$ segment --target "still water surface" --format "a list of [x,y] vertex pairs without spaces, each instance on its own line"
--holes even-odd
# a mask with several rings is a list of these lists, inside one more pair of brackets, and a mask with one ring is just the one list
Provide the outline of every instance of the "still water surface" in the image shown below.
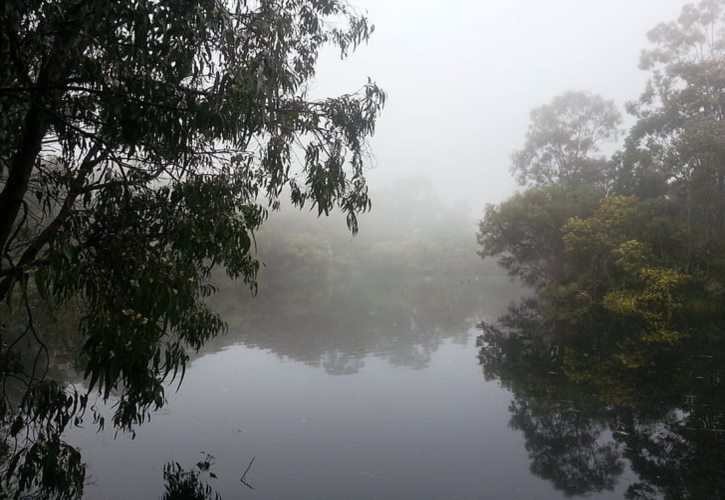
[[[158,498],[163,490],[162,466],[173,459],[189,469],[207,453],[216,457],[212,470],[217,477],[208,483],[225,498],[560,498],[565,495],[549,482],[531,473],[531,456],[522,432],[511,427],[512,394],[493,379],[486,382],[479,364],[475,325],[479,319],[496,317],[519,292],[503,279],[494,278],[464,285],[467,300],[437,305],[453,314],[431,314],[431,308],[409,304],[385,310],[369,308],[355,322],[333,320],[340,315],[357,317],[333,296],[322,302],[335,306],[310,314],[310,309],[293,310],[272,307],[264,311],[265,298],[236,314],[247,319],[234,321],[235,300],[220,299],[218,307],[230,318],[231,331],[191,362],[179,392],[169,391],[169,404],[138,430],[135,440],[123,433],[115,438],[112,429],[99,433],[91,426],[69,432],[68,441],[81,448],[89,467],[90,480],[84,499]],[[610,490],[595,493],[594,498],[621,498],[632,477],[624,466]],[[245,479],[255,490],[250,490],[239,481],[251,458],[255,459]]]

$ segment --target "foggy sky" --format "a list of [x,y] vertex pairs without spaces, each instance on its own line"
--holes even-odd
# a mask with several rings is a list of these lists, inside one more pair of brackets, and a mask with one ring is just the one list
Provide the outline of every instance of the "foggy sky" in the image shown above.
[[614,100],[623,112],[623,104],[638,97],[649,75],[638,69],[639,52],[648,46],[646,33],[660,22],[675,20],[686,0],[351,0],[377,27],[370,43],[341,63],[335,53],[324,54],[312,92],[317,96],[339,94],[357,90],[369,75],[387,91],[389,99],[371,144],[375,158],[367,176],[372,186],[384,184],[395,178],[422,175],[430,178],[447,202],[465,201],[474,213],[480,214],[485,203],[500,202],[517,188],[509,172],[509,153],[522,145],[529,120],[529,111],[567,90],[586,90]]

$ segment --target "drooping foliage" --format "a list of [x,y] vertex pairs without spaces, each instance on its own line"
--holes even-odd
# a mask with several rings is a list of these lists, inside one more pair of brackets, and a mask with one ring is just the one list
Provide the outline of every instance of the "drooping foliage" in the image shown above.
[[[79,416],[88,399],[43,377],[50,356],[38,324],[33,322],[33,301],[39,296],[52,307],[77,309],[87,389],[118,400],[112,424],[126,430],[143,421],[148,410],[164,403],[164,381],[183,374],[188,348],[195,349],[225,328],[222,319],[207,308],[204,299],[214,291],[206,282],[212,267],[223,266],[229,275],[253,286],[258,266],[253,253],[255,231],[285,193],[297,207],[310,207],[325,215],[338,206],[352,231],[357,232],[357,214],[370,208],[364,172],[367,142],[386,96],[370,79],[359,91],[334,98],[312,99],[306,90],[323,46],[336,46],[343,58],[372,35],[373,26],[346,2],[335,0],[184,1],[8,0],[0,10],[0,249],[0,295],[15,312],[0,328],[3,360],[18,359],[17,350],[30,337],[39,350],[31,364],[6,362],[1,377],[14,380],[30,394],[47,389],[49,408],[37,408],[37,399],[3,393],[0,414],[3,440],[13,441],[11,467],[5,469],[4,486],[15,493],[43,485],[46,459],[31,446],[59,435],[65,425],[62,408],[73,407]],[[56,422],[53,432],[27,437],[22,422]],[[19,469],[30,483],[16,482]],[[70,494],[72,498],[82,486],[82,478]]]

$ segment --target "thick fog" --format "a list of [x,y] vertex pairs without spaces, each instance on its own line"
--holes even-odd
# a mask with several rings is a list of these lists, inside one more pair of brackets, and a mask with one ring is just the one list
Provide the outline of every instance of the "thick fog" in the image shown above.
[[659,23],[676,19],[686,0],[456,0],[448,2],[429,0],[356,0],[352,2],[368,15],[377,28],[370,44],[359,48],[348,60],[340,62],[337,54],[328,53],[322,62],[313,91],[318,96],[356,91],[369,75],[388,92],[389,100],[371,144],[374,157],[368,176],[372,185],[387,184],[391,179],[423,174],[433,182],[440,195],[450,202],[465,201],[472,212],[479,215],[484,204],[501,201],[517,187],[509,172],[509,153],[522,145],[531,110],[567,90],[585,90],[615,101],[622,111],[625,103],[640,96],[649,75],[638,69],[640,51],[648,46],[646,33]]

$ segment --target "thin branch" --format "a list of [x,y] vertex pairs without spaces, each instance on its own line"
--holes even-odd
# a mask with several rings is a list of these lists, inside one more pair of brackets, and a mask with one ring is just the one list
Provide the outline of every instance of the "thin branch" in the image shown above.
[[71,183],[68,194],[60,211],[56,217],[33,241],[26,249],[16,264],[11,263],[11,269],[1,271],[0,276],[0,297],[4,296],[8,291],[11,282],[25,272],[27,268],[35,264],[35,259],[42,248],[50,242],[62,225],[70,215],[77,196],[82,192],[83,183],[94,167],[106,158],[106,151],[94,158],[101,150],[101,146],[96,143],[86,155],[82,162],[78,173]]
[[246,476],[250,469],[256,457],[253,457],[249,463],[240,480],[244,485],[253,490],[255,488],[246,481]]

